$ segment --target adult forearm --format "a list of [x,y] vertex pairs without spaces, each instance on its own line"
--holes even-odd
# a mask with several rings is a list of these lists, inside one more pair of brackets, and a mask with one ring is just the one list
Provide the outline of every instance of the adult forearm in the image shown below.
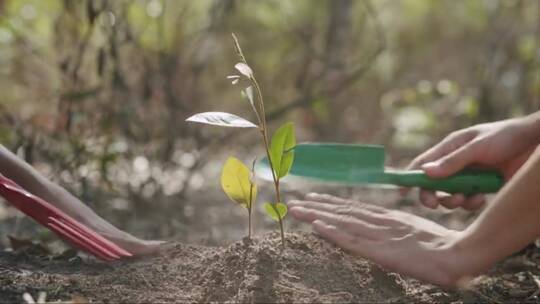
[[461,275],[466,274],[473,275],[486,269],[498,261],[523,248],[540,235],[540,147],[532,155],[515,176],[497,195],[492,202],[476,221],[463,232],[453,245],[452,249],[456,257],[456,262],[460,265],[456,269]]
[[531,114],[521,119],[525,128],[527,129],[527,133],[530,140],[539,145],[540,141],[540,111],[536,112]]
[[138,255],[152,253],[158,250],[163,242],[149,241],[143,241],[115,227],[99,216],[82,202],[62,187],[50,181],[36,170],[1,145],[0,146],[0,174],[1,174],[11,179],[28,191],[44,199],[83,224],[132,253]]
[[2,145],[0,145],[0,174],[1,174],[14,181],[26,190],[37,196],[42,198],[56,206],[77,220],[83,220],[86,218],[96,218],[96,222],[102,227],[112,228],[112,225],[101,219],[97,219],[97,215],[79,200],[63,188],[49,180],[31,166],[15,155]]
[[0,146],[0,173],[19,184],[32,193],[41,196],[50,191],[48,188],[49,181],[28,164],[9,151],[8,149],[1,145]]

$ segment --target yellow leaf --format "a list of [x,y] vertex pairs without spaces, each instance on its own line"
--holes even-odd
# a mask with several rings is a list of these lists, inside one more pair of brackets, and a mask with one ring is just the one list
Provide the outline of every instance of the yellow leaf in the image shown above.
[[224,191],[230,199],[247,209],[251,208],[251,203],[256,200],[257,190],[256,185],[251,182],[251,174],[249,168],[236,158],[230,157],[224,165],[221,177],[221,184]]

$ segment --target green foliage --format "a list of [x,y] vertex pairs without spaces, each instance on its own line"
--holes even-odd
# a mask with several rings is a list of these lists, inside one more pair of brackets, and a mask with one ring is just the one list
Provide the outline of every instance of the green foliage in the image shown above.
[[293,123],[289,122],[280,127],[274,134],[272,137],[270,153],[271,157],[271,162],[275,173],[277,178],[279,179],[287,175],[289,171],[292,166],[294,158],[294,151],[292,150],[296,144],[296,142]]
[[264,205],[264,209],[267,215],[273,219],[274,221],[278,222],[283,219],[286,215],[288,210],[286,205],[282,203],[273,204],[271,203],[265,203]]
[[244,165],[241,161],[231,156],[226,162],[222,170],[221,181],[222,188],[229,198],[249,211],[252,207],[252,202],[256,200],[257,192],[257,188],[251,179],[251,173],[247,166]]

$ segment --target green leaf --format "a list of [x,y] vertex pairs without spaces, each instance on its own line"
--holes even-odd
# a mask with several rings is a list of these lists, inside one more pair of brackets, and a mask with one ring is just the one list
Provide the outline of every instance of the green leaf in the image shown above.
[[186,119],[186,121],[194,122],[212,125],[222,126],[226,127],[249,128],[256,128],[258,126],[249,121],[233,114],[222,112],[205,112],[196,114]]
[[223,168],[221,178],[221,184],[224,191],[230,199],[247,209],[251,209],[251,203],[256,200],[257,192],[257,187],[251,180],[251,173],[249,168],[236,158],[230,157],[226,162]]
[[278,221],[286,216],[287,212],[287,205],[286,205],[282,203],[273,204],[269,203],[265,203],[264,206],[265,211],[269,217],[270,216],[274,221]]
[[274,134],[272,137],[270,153],[272,165],[277,178],[280,178],[286,176],[292,166],[294,158],[294,152],[292,149],[296,145],[296,141],[294,131],[294,124],[289,122],[280,127]]

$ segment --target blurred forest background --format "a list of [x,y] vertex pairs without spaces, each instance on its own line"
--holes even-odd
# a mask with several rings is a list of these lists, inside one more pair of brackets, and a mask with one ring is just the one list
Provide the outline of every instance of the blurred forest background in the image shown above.
[[[226,80],[237,60],[230,34],[236,32],[249,62],[262,85],[272,129],[285,120],[295,121],[299,141],[311,140],[387,144],[392,165],[400,166],[451,131],[472,124],[526,114],[540,108],[540,1],[530,0],[205,0],[1,0],[0,5],[0,142],[52,179],[60,183],[117,226],[143,237],[219,244],[245,235],[244,210],[227,201],[219,186],[219,172],[227,155],[236,155],[248,161],[262,152],[256,133],[187,124],[184,119],[197,112],[216,110],[230,112],[252,119],[248,103],[240,97],[240,88]],[[44,241],[55,238],[3,203],[0,207],[0,245],[9,246],[5,235],[39,234]],[[275,228],[272,223],[260,223],[258,229]]]

